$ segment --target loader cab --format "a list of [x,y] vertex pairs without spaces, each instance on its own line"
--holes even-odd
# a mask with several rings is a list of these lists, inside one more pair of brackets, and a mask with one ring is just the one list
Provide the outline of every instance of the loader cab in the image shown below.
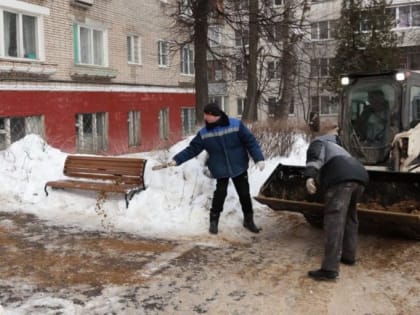
[[348,80],[348,84],[344,86],[344,91],[342,97],[342,104],[340,116],[340,125],[342,131],[340,135],[347,150],[366,165],[379,165],[386,162],[388,158],[392,140],[394,135],[400,131],[400,121],[401,101],[403,94],[402,85],[392,75],[387,74],[383,75],[361,75],[345,76]]

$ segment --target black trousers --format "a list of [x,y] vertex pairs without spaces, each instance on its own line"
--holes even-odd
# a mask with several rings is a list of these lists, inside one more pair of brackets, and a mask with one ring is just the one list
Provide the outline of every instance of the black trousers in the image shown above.
[[354,260],[356,255],[356,250],[358,238],[358,228],[357,203],[364,191],[364,186],[357,182],[342,182],[328,189],[325,196],[324,222],[324,237],[325,241],[324,256],[322,264],[322,269],[333,271],[339,271],[340,258],[344,258],[350,260]]
[[[239,198],[243,213],[245,218],[253,215],[252,203],[251,198],[247,172],[245,172],[240,175],[232,178],[233,183]],[[211,214],[215,215],[219,215],[223,211],[223,207],[227,193],[228,184],[230,178],[221,178],[217,180],[216,189],[214,192],[212,203]]]

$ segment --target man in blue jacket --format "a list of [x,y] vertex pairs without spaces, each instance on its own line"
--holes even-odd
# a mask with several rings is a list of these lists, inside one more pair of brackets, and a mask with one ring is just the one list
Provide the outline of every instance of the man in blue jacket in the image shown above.
[[264,158],[260,147],[255,137],[250,131],[240,120],[228,117],[218,106],[216,103],[208,103],[204,109],[204,115],[205,125],[192,140],[187,148],[175,155],[169,165],[174,166],[182,164],[206,150],[209,156],[207,161],[207,165],[213,177],[217,179],[216,189],[213,196],[212,205],[210,211],[210,223],[209,232],[217,235],[219,218],[222,211],[227,192],[229,180],[231,178],[239,197],[244,217],[243,226],[250,231],[254,233],[259,233],[260,229],[254,224],[252,203],[251,199],[247,172],[249,159],[248,153],[262,172],[264,166]]
[[311,194],[315,194],[319,187],[324,193],[324,200],[325,204],[323,225],[325,237],[324,252],[324,258],[322,262],[321,269],[309,271],[308,276],[316,280],[333,280],[338,278],[340,261],[348,265],[355,265],[358,230],[357,204],[369,179],[368,174],[363,165],[343,148],[337,134],[333,132],[314,139],[307,150],[307,158],[305,171],[307,191]]

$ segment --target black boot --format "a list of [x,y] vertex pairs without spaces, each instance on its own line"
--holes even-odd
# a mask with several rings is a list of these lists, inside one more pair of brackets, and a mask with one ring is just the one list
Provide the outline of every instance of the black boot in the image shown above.
[[217,234],[218,232],[218,224],[220,213],[210,212],[210,223],[209,232],[212,234]]
[[246,215],[244,219],[243,226],[247,229],[253,233],[259,233],[262,229],[256,226],[253,219],[253,215],[252,214],[250,215]]

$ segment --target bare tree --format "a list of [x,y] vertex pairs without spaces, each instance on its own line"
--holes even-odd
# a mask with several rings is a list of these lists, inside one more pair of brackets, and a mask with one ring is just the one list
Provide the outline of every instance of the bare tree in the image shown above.
[[296,79],[298,72],[299,57],[302,52],[297,48],[303,38],[307,10],[309,9],[308,0],[295,1],[287,0],[280,6],[274,6],[273,0],[250,1],[248,7],[244,10],[244,1],[234,0],[225,3],[225,8],[223,15],[226,24],[237,34],[243,35],[242,48],[235,54],[228,55],[232,60],[231,64],[242,63],[247,72],[247,82],[246,101],[242,119],[250,121],[257,121],[257,107],[267,96],[276,95],[277,101],[273,114],[275,118],[287,118],[289,107],[297,90]]
[[209,21],[211,14],[217,15],[218,10],[219,1],[215,0],[176,0],[176,6],[169,7],[169,15],[176,22],[172,30],[176,35],[171,47],[174,50],[182,50],[187,44],[192,44],[194,48],[194,62],[195,84],[196,114],[196,124],[202,124],[203,120],[202,112],[205,105],[208,101],[208,95],[207,52],[209,48],[208,41],[208,31]]

